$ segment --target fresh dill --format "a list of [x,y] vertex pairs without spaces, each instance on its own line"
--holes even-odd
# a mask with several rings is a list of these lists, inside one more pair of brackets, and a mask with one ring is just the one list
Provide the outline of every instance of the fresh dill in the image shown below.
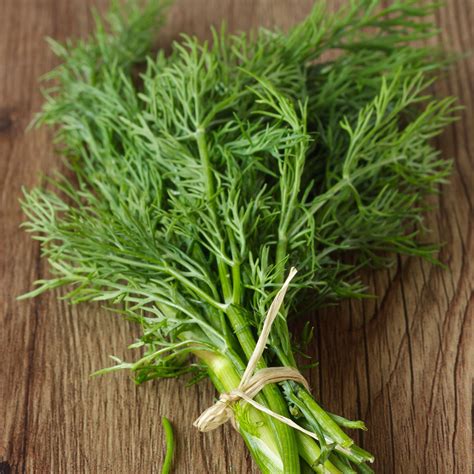
[[[215,29],[210,43],[184,35],[169,54],[151,52],[152,37],[164,17],[165,2],[153,0],[141,9],[132,0],[124,6],[114,2],[105,22],[96,16],[96,31],[87,41],[49,42],[63,63],[48,75],[52,85],[45,90],[45,103],[36,123],[55,126],[57,142],[69,171],[48,180],[48,187],[25,191],[23,206],[27,219],[25,226],[40,241],[43,256],[49,261],[53,277],[39,281],[29,297],[65,285],[71,302],[100,301],[142,326],[142,336],[130,347],[142,349],[142,356],[133,363],[121,361],[100,373],[129,368],[138,382],[193,373],[197,379],[207,374],[221,393],[236,387],[254,348],[265,314],[291,265],[300,270],[289,290],[260,366],[297,366],[287,320],[304,300],[316,306],[342,298],[363,296],[366,290],[356,275],[360,267],[388,264],[394,252],[433,259],[435,247],[418,242],[426,199],[449,174],[450,167],[431,142],[454,118],[457,107],[454,99],[432,97],[430,86],[449,61],[435,48],[413,46],[437,33],[429,17],[436,6],[420,6],[417,0],[396,0],[384,9],[378,0],[355,0],[333,15],[319,2],[305,20],[286,33],[264,30],[234,35]],[[238,428],[262,472],[296,473],[309,468],[317,472],[370,472],[371,455],[355,444],[342,428],[364,428],[363,424],[327,413],[304,388],[293,382],[267,385],[255,400],[318,434],[318,442],[243,404],[235,405]]]

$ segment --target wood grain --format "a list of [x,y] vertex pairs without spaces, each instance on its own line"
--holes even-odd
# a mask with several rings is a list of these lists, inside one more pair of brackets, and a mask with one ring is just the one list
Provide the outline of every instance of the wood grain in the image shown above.
[[[23,133],[41,102],[37,78],[56,63],[43,39],[47,35],[59,39],[86,34],[92,27],[88,7],[93,3],[104,9],[105,0],[2,0],[0,10],[0,199],[1,250],[0,259],[0,472],[104,473],[159,472],[164,452],[164,438],[160,421],[162,414],[172,419],[178,441],[174,467],[176,473],[257,473],[239,437],[228,426],[209,434],[198,434],[190,423],[212,400],[215,392],[207,381],[187,389],[181,380],[160,381],[136,388],[124,374],[91,380],[87,375],[108,363],[107,354],[125,355],[125,347],[134,338],[134,328],[93,306],[70,307],[52,294],[21,303],[14,299],[48,271],[39,258],[38,246],[18,228],[23,218],[18,205],[21,187],[36,184],[38,174],[58,165],[48,130]],[[470,416],[472,369],[472,205],[474,141],[474,56],[459,63],[438,86],[438,93],[458,95],[466,107],[461,121],[449,129],[438,142],[445,155],[455,157],[454,175],[437,200],[438,210],[428,215],[429,224],[434,230],[432,239],[446,242],[439,256],[448,268],[435,267],[415,259],[402,259],[390,270],[366,274],[366,281],[379,299],[362,302],[348,302],[315,315],[317,339],[312,351],[321,364],[308,375],[315,392],[328,409],[337,413],[366,420],[370,431],[358,435],[361,444],[376,455],[377,473],[471,473],[471,439]],[[206,38],[209,26],[225,19],[231,30],[246,29],[259,25],[287,27],[308,13],[312,0],[178,0],[171,9],[169,22],[159,40],[165,48],[182,30]],[[436,19],[442,30],[439,39],[445,46],[464,52],[474,48],[474,3],[470,0],[449,0]]]

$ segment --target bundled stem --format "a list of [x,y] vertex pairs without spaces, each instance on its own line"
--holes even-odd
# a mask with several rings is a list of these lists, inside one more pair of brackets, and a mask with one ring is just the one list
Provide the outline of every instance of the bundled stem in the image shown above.
[[[45,104],[36,123],[56,126],[58,144],[69,168],[68,177],[56,175],[45,189],[25,191],[23,207],[28,219],[25,225],[38,239],[54,275],[43,281],[27,297],[64,285],[70,288],[66,296],[74,303],[100,300],[141,325],[144,334],[130,347],[142,349],[143,355],[136,363],[121,362],[99,373],[130,368],[138,382],[193,373],[196,381],[207,374],[221,394],[237,387],[256,343],[266,313],[291,264],[300,269],[271,332],[267,349],[257,368],[272,366],[296,367],[295,346],[288,329],[287,316],[309,298],[315,306],[344,297],[362,297],[366,291],[355,274],[363,266],[388,264],[390,251],[433,259],[435,247],[418,243],[426,194],[433,193],[449,173],[449,167],[429,141],[453,120],[454,99],[436,99],[427,92],[436,72],[448,63],[438,51],[410,45],[413,40],[422,40],[437,32],[429,20],[433,6],[419,6],[416,0],[400,0],[383,9],[377,0],[358,0],[333,15],[317,5],[306,20],[286,33],[263,30],[250,34],[231,35],[214,30],[212,44],[184,36],[168,56],[149,50],[155,27],[163,18],[164,3],[153,0],[142,11],[132,0],[123,7],[115,3],[105,24],[98,18],[96,32],[87,42],[50,43],[64,63],[48,75],[54,85],[45,90]],[[234,407],[237,426],[262,472],[370,472],[371,455],[355,445],[345,428],[364,428],[364,424],[328,414],[306,389],[293,381],[267,385],[255,400],[315,434],[318,442],[241,402]]]

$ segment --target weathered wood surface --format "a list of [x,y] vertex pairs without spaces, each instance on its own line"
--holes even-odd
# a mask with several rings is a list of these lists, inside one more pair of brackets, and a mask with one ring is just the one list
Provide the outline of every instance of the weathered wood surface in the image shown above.
[[[160,416],[167,415],[174,423],[178,445],[174,466],[177,473],[241,473],[256,472],[240,438],[228,426],[208,434],[199,434],[190,426],[193,419],[213,401],[214,392],[209,382],[186,388],[182,380],[160,381],[137,387],[124,375],[90,379],[87,375],[109,363],[107,354],[125,355],[125,347],[133,338],[134,328],[93,306],[69,307],[53,293],[31,301],[17,302],[14,298],[31,287],[31,282],[46,274],[46,267],[39,259],[38,247],[18,228],[22,218],[18,203],[21,185],[33,186],[39,173],[58,165],[58,157],[53,154],[49,131],[23,132],[41,102],[37,79],[56,63],[43,38],[48,35],[60,39],[85,34],[93,28],[88,9],[93,0],[1,0],[0,5],[0,195],[1,199],[0,308],[0,472],[103,473],[158,473],[165,448]],[[472,204],[474,141],[474,58],[459,63],[438,86],[439,94],[457,94],[466,107],[461,121],[449,129],[439,142],[445,154],[456,158],[453,177],[438,199],[439,209],[428,216],[435,238],[446,242],[439,256],[449,269],[437,268],[415,259],[401,259],[393,269],[370,274],[367,279],[379,300],[343,304],[338,308],[322,311],[315,318],[317,333],[313,354],[321,364],[308,375],[315,392],[330,411],[366,420],[369,431],[358,436],[361,444],[376,455],[377,473],[468,473],[471,469],[471,442],[470,415],[472,363],[472,266]],[[160,39],[164,47],[182,31],[205,37],[209,26],[225,19],[232,31],[261,25],[286,27],[307,14],[312,0],[178,0],[170,13],[170,20]],[[436,19],[442,30],[439,39],[447,46],[464,52],[474,48],[474,1],[450,0]]]

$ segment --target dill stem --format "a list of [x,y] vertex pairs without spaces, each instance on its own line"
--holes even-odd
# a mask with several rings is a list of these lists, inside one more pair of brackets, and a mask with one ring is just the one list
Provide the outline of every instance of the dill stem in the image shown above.
[[[287,256],[287,244],[288,240],[287,238],[286,231],[280,230],[279,235],[276,252],[276,265],[280,264]],[[278,272],[278,276],[277,281],[282,282],[284,277],[283,268],[285,267],[282,265],[280,265],[281,270]]]
[[[271,458],[278,460],[284,465],[283,458],[286,454],[280,452],[277,437],[277,433],[272,429],[271,418],[265,414],[260,412],[251,406],[246,406],[243,412],[236,410],[234,411],[240,432],[259,467],[263,473],[275,473],[275,465],[269,463],[268,458],[269,453],[271,453]],[[197,350],[193,353],[206,364],[210,378],[219,392],[224,393],[230,392],[238,386],[243,368],[241,367],[239,371],[228,358],[220,354],[204,350]],[[258,402],[264,404],[266,400],[262,394],[258,394],[255,398]],[[245,427],[250,420],[253,426],[251,435],[246,431]],[[261,443],[266,446],[266,450],[262,454]],[[239,423],[239,414],[243,416],[244,422]],[[259,439],[259,443],[255,443],[254,438]]]
[[321,453],[321,449],[313,439],[301,432],[296,433],[300,455],[314,471],[323,474],[339,474],[342,472],[333,465],[329,460],[324,462],[324,464],[319,464],[318,460]]
[[[293,184],[291,182],[291,187],[290,196],[287,204],[287,200],[282,189],[282,199],[281,218],[278,233],[278,240],[276,252],[276,263],[279,269],[277,273],[276,282],[282,282],[284,278],[284,265],[279,265],[287,257],[288,237],[288,230],[292,217],[293,219],[298,194],[299,194],[301,183],[301,175],[305,161],[306,150],[305,145],[300,145],[299,154],[301,155],[296,159]],[[295,132],[299,130],[296,127]]]
[[241,301],[242,293],[241,283],[240,264],[236,263],[232,266],[232,274],[233,288],[232,301],[234,305],[239,305]]
[[163,416],[162,419],[162,424],[164,429],[166,441],[166,453],[161,472],[161,474],[169,474],[171,471],[171,467],[173,459],[174,449],[174,437],[173,430],[172,426],[170,422],[167,418]]
[[333,440],[345,448],[350,447],[354,442],[332,419],[319,405],[309,393],[304,388],[299,388],[296,396],[306,405],[321,426]]
[[[353,440],[345,433],[331,416],[322,409],[312,396],[303,388],[299,386],[295,389],[295,384],[286,383],[285,387],[289,392],[289,398],[301,409],[305,418],[314,417],[324,433],[327,433],[328,437],[340,444],[344,448],[353,447]],[[304,460],[312,465],[322,451],[315,441],[298,432],[297,437],[300,453]],[[293,356],[288,357],[279,347],[275,351],[281,363],[285,366],[296,366]],[[327,472],[339,472],[333,465]],[[336,471],[330,471],[333,467]],[[306,416],[304,412],[309,412]],[[309,462],[312,457],[313,461]]]
[[[297,444],[294,430],[277,420],[269,419],[274,428],[280,445],[280,450],[283,455],[283,459],[285,472],[299,472],[299,460]],[[256,345],[253,335],[249,327],[247,319],[242,316],[238,310],[231,306],[227,311],[227,315],[247,359],[250,359]],[[287,417],[289,416],[287,404],[278,388],[273,384],[269,384],[264,387],[262,392],[267,401],[266,405],[273,411]],[[267,363],[261,358],[257,364],[257,369],[265,368]]]
[[200,158],[204,173],[206,191],[209,204],[210,208],[215,215],[215,207],[214,200],[215,192],[214,179],[212,174],[212,170],[209,158],[207,143],[205,135],[205,129],[199,127],[196,133],[196,139],[198,147],[199,153]]
[[[207,199],[209,208],[221,246],[220,250],[224,253],[225,251],[217,217],[217,214],[215,200],[215,190],[214,179],[212,171],[212,167],[210,161],[206,137],[204,128],[199,127],[195,134],[201,163],[203,170]],[[217,262],[219,277],[221,284],[224,297],[227,303],[232,297],[232,288],[226,266],[225,262],[217,256],[216,258]]]
[[[203,169],[209,209],[220,241],[222,242],[222,237],[219,228],[215,199],[215,188],[205,131],[204,127],[198,127],[195,135],[198,147],[199,155]],[[283,460],[285,472],[299,472],[299,458],[295,434],[292,429],[280,422],[272,419],[270,422],[275,430]],[[251,357],[256,345],[254,337],[247,321],[234,306],[229,306],[225,312],[242,348],[247,360]],[[267,385],[262,391],[265,398],[270,409],[285,416],[289,416],[286,403],[277,387],[273,385]],[[232,302],[235,297],[230,280],[226,264],[220,257],[216,256],[219,276],[224,297],[226,302]],[[267,366],[262,358],[257,365],[257,368],[263,368]],[[235,281],[235,272],[233,276]]]

